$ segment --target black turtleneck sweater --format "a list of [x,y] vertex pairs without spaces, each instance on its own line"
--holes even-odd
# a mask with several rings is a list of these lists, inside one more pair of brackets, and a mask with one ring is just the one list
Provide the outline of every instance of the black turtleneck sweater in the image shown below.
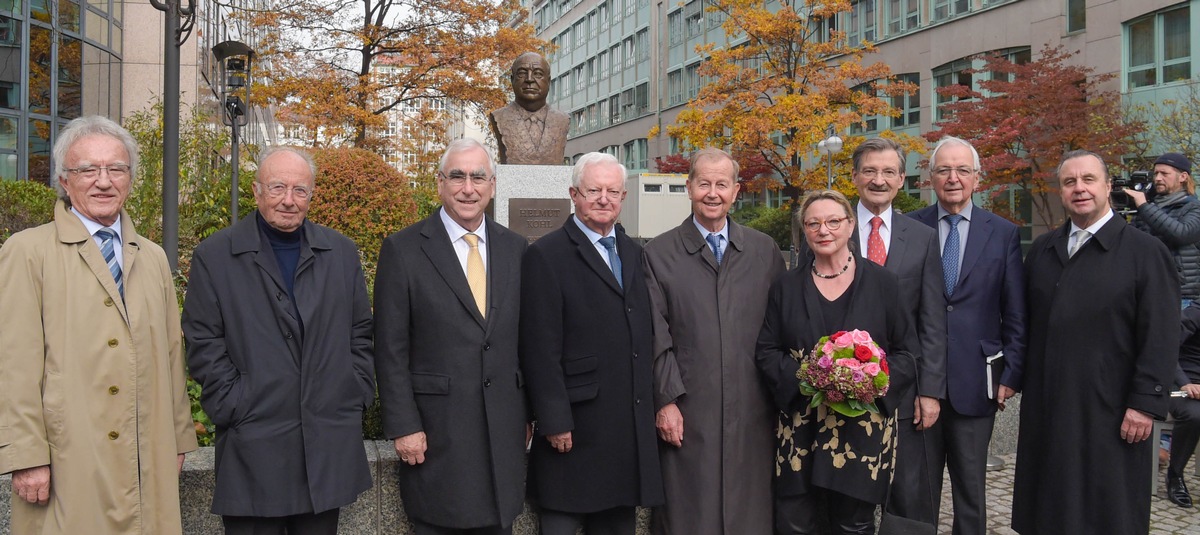
[[[300,255],[303,238],[303,226],[293,232],[284,232],[270,226],[260,214],[256,212],[256,216],[259,228],[271,246],[273,252],[290,300],[295,310],[296,304],[294,290],[295,274]],[[296,317],[300,318],[297,312]]]

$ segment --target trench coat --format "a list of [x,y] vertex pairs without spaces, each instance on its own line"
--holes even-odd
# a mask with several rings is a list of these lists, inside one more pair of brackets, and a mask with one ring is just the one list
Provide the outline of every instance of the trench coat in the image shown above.
[[127,213],[120,212],[123,247],[124,303],[99,249],[80,220],[59,200],[53,222],[13,235],[0,250],[0,404],[0,473],[50,464],[52,482],[49,506],[32,505],[13,495],[11,525],[14,534],[168,534],[181,532],[177,455],[196,450],[196,435],[186,391],[177,299],[164,250],[137,233]]
[[362,410],[374,400],[371,309],[355,243],[337,232],[306,220],[294,285],[295,307],[291,302],[271,247],[259,229],[257,211],[200,243],[193,256],[183,318],[190,370],[203,387],[201,403],[217,428],[215,451],[215,487],[211,512],[220,515],[274,517],[325,511],[350,504],[372,484],[362,440]]
[[1169,386],[1176,364],[1180,335],[1180,293],[1174,262],[1163,243],[1129,225],[1119,216],[1114,216],[1069,259],[1067,255],[1069,223],[1036,239],[1026,259],[1029,341],[1021,409],[1013,504],[1013,528],[1023,535],[1073,533],[1145,534],[1149,531],[1151,458],[1156,439],[1129,444],[1119,436],[1126,408],[1138,409],[1160,420],[1167,415]]
[[[564,226],[532,243],[523,258],[520,330],[520,362],[537,423],[530,459],[529,486],[540,506],[565,513],[590,513],[623,506],[654,506],[662,504],[663,494],[654,418],[652,379],[652,324],[649,298],[642,266],[642,248],[618,229],[617,246],[623,268],[621,285],[595,248],[570,215]],[[572,431],[573,449],[561,454],[552,448],[545,436]]]
[[666,501],[653,515],[653,532],[700,535],[729,533],[766,534],[772,533],[771,468],[775,451],[774,430],[777,412],[754,364],[755,341],[762,324],[770,284],[785,268],[776,242],[762,233],[727,220],[729,238],[720,266],[690,214],[681,225],[647,243],[643,256],[654,319],[655,409],[676,402],[684,420],[684,437],[681,448],[659,441]]
[[520,313],[520,261],[527,244],[524,238],[486,219],[487,275],[487,315],[481,315],[439,212],[387,238],[382,245],[375,291],[377,361],[385,436],[394,439],[424,430],[427,444],[424,463],[413,466],[400,463],[400,489],[407,514],[426,523],[460,529],[511,525],[524,506],[526,398],[517,355],[518,320]]

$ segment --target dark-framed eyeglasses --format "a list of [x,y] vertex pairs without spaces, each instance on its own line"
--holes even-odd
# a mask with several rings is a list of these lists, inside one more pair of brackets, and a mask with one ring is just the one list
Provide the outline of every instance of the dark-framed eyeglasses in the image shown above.
[[818,232],[822,225],[823,225],[831,231],[836,231],[841,227],[843,223],[847,221],[850,217],[843,217],[839,218],[833,218],[822,221],[813,220],[804,223],[805,229],[814,233]]

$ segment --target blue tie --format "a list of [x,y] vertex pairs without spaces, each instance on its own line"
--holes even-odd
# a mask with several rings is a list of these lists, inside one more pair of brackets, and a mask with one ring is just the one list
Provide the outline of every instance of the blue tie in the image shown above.
[[100,248],[105,261],[111,273],[118,288],[120,294],[123,300],[124,294],[123,281],[121,268],[116,259],[113,243],[117,233],[105,226],[94,234],[101,238],[101,243]]
[[623,289],[621,261],[618,253],[616,247],[615,237],[603,237],[598,241],[607,250],[609,262],[612,271],[615,276],[619,286]]
[[711,247],[718,265],[720,265],[723,256],[723,252],[720,244],[722,240],[723,236],[715,233],[709,233],[706,239],[707,242]]
[[945,291],[948,296],[952,295],[958,279],[959,272],[960,238],[957,224],[964,218],[959,214],[949,214],[945,218],[949,224],[949,230],[944,247],[942,257]]

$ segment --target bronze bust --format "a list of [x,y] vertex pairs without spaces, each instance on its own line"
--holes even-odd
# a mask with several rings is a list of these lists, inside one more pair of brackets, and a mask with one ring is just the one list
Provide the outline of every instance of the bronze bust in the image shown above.
[[514,95],[514,100],[504,107],[489,113],[489,123],[497,141],[500,164],[541,165],[559,165],[563,163],[566,138],[569,126],[569,116],[548,106],[546,102],[550,85],[549,63],[539,54],[528,52],[518,57],[512,65],[510,82]]

